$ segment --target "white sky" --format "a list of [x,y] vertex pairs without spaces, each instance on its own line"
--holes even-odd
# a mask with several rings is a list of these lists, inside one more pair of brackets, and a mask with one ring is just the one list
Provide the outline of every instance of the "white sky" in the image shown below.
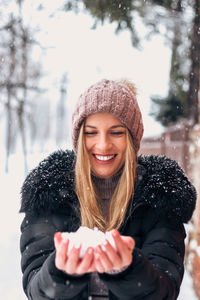
[[[143,51],[136,50],[131,44],[129,32],[123,32],[117,35],[114,32],[115,28],[115,24],[111,24],[99,25],[96,30],[92,30],[93,20],[90,16],[82,13],[76,15],[72,12],[58,12],[54,18],[49,18],[49,16],[62,1],[43,1],[44,7],[46,3],[46,9],[38,13],[35,9],[39,0],[26,2],[25,13],[28,22],[34,26],[39,23],[40,31],[37,36],[42,44],[50,47],[42,59],[44,65],[46,69],[46,75],[43,81],[49,85],[58,87],[58,82],[64,72],[68,72],[68,105],[71,109],[79,96],[85,89],[95,82],[103,78],[114,79],[127,78],[135,82],[138,92],[138,101],[143,114],[145,131],[143,135],[148,136],[158,134],[162,131],[162,127],[148,115],[150,107],[150,95],[159,95],[166,96],[168,87],[168,77],[170,64],[170,50],[164,45],[164,41],[160,36],[156,36],[150,41],[143,41]],[[55,88],[55,95],[52,88],[49,95],[53,99],[58,97],[58,92]],[[138,27],[141,33],[144,34],[144,28],[139,23]]]

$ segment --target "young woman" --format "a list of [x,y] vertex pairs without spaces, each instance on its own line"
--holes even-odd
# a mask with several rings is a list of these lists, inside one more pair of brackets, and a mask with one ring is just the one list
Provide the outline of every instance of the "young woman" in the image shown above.
[[[92,86],[80,96],[72,118],[72,138],[74,151],[57,151],[44,160],[27,177],[22,188],[22,202],[20,211],[26,214],[21,227],[21,242],[23,286],[28,299],[38,300],[49,299],[60,299],[83,300],[87,299],[136,300],[172,300],[177,299],[184,271],[184,246],[185,232],[183,224],[189,221],[195,207],[196,191],[176,162],[163,156],[137,156],[143,132],[142,116],[137,102],[134,88],[130,83],[102,80]],[[62,240],[61,232],[75,232],[81,225],[92,229],[95,227],[104,232],[110,231],[115,242],[116,249],[107,241],[102,245],[88,248],[83,258],[79,258],[81,245],[68,251],[70,240]]]

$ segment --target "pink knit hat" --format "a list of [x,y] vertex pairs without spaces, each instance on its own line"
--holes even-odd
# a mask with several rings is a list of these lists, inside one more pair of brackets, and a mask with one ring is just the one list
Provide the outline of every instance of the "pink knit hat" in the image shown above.
[[72,137],[73,147],[76,153],[77,148],[77,144],[80,128],[83,122],[89,115],[100,112],[105,112],[110,113],[117,117],[129,130],[131,132],[136,152],[139,150],[140,144],[141,139],[143,134],[143,125],[141,112],[139,107],[137,101],[136,97],[132,91],[124,84],[109,80],[104,79],[90,87],[80,96],[75,108],[74,112],[72,116]]

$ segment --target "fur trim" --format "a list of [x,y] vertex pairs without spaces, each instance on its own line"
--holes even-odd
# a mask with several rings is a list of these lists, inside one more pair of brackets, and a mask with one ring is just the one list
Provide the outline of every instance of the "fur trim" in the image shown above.
[[42,214],[45,212],[65,212],[74,207],[74,205],[78,200],[76,195],[74,191],[74,173],[73,169],[75,158],[73,151],[64,151],[60,150],[53,153],[41,162],[40,162],[39,166],[32,170],[25,180],[21,190],[22,199],[20,212],[27,212],[35,214]]
[[191,219],[196,203],[196,191],[194,187],[190,182],[184,172],[180,167],[177,162],[171,159],[164,156],[150,155],[152,156],[140,156],[137,162],[141,165],[146,169],[146,173],[143,177],[139,186],[139,190],[136,195],[140,195],[138,201],[146,203],[152,207],[160,211],[164,211],[170,217],[175,217],[182,221],[182,222],[187,223]]
[[[151,156],[139,156],[138,163],[142,170],[138,172],[138,184],[135,192],[134,201],[134,206],[138,203],[144,203],[158,210],[165,211],[169,217],[176,217],[183,222],[188,222],[190,219],[194,210],[196,201],[196,192],[194,187],[189,181],[183,171],[175,161],[164,156]],[[21,193],[22,195],[22,202],[20,212],[27,212],[35,214],[41,214],[50,212],[65,213],[71,213],[71,209],[78,205],[78,200],[74,190],[74,166],[75,156],[73,151],[56,151],[40,163],[27,177],[22,187]]]

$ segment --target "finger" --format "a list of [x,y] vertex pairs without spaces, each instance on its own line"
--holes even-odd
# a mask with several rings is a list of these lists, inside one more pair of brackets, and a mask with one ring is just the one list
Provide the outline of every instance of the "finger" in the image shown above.
[[94,262],[94,250],[92,248],[88,248],[84,257],[79,264],[77,269],[76,272],[77,274],[81,274],[88,273],[92,268],[92,264],[94,269],[93,260]]
[[113,238],[115,242],[118,252],[121,258],[123,263],[122,262],[122,267],[130,264],[132,260],[132,253],[125,243],[124,242],[119,233],[117,230],[113,230],[112,233]]
[[122,261],[120,256],[109,242],[110,241],[106,240],[103,245],[101,245],[102,250],[104,251],[112,264],[112,268],[115,269],[116,269],[120,268],[120,264],[121,266]]
[[133,238],[128,236],[121,236],[122,239],[126,244],[131,251],[133,251],[133,250],[135,247],[135,242]]
[[102,273],[105,271],[102,264],[100,260],[100,254],[95,250],[94,254],[95,256],[95,265],[97,272]]
[[66,263],[66,267],[65,269],[67,273],[71,274],[75,274],[76,272],[77,267],[80,259],[79,257],[80,255],[80,251],[81,245],[74,247],[71,250],[69,254],[68,259]]
[[60,232],[56,232],[54,236],[54,240],[55,248],[59,248],[58,247],[60,244],[62,240],[62,233]]
[[69,240],[65,240],[67,241],[62,241],[58,246],[56,249],[56,253],[55,262],[57,268],[61,270],[64,270],[65,269],[65,265],[67,260],[67,254],[69,242]]
[[120,254],[124,251],[122,250],[126,250],[126,248],[129,248],[127,246],[121,237],[118,231],[116,230],[112,230],[111,233],[115,243],[117,250],[119,253]]
[[113,264],[111,260],[109,258],[106,252],[106,251],[103,250],[103,246],[97,246],[95,250],[99,255],[99,259],[104,269],[104,271],[108,271],[113,269]]

